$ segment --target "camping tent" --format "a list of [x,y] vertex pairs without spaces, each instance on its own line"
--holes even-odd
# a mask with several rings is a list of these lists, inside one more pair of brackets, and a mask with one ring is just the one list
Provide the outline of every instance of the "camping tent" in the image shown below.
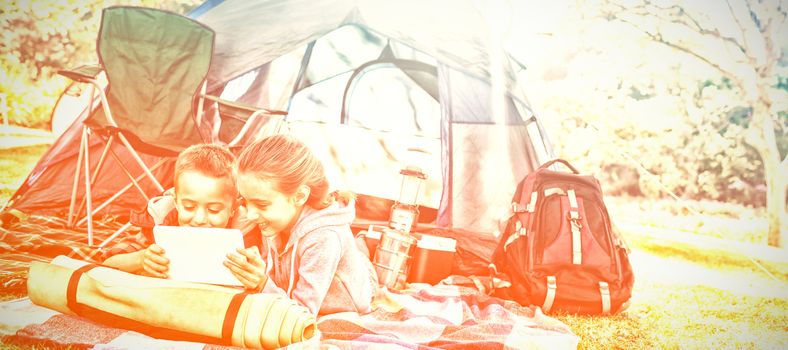
[[[208,0],[189,15],[216,31],[214,56],[208,78],[209,91],[224,98],[271,109],[287,110],[289,132],[306,142],[325,163],[332,185],[376,198],[397,200],[400,184],[399,170],[405,164],[419,163],[428,176],[418,201],[422,206],[436,209],[436,225],[492,233],[497,216],[506,209],[518,180],[553,155],[550,144],[515,79],[515,70],[522,67],[499,47],[490,13],[507,13],[506,9],[490,9],[491,4],[503,6],[503,2],[338,0],[334,1],[280,1]],[[73,141],[80,127],[80,119],[53,145],[12,199],[11,208],[59,215],[67,211],[76,152]],[[111,176],[98,180],[96,197],[113,195],[119,186]],[[131,195],[107,210],[118,213],[142,204],[140,196]],[[171,170],[165,165],[157,175],[167,180]]]

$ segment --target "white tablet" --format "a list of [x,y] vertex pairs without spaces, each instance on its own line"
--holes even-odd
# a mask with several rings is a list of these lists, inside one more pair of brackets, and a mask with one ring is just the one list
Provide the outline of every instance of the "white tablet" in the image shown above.
[[240,282],[223,264],[228,253],[236,252],[236,248],[244,248],[242,231],[235,229],[186,227],[172,226],[154,226],[153,233],[155,242],[164,249],[165,255],[170,261],[168,274],[169,279],[183,281],[223,285],[242,286]]

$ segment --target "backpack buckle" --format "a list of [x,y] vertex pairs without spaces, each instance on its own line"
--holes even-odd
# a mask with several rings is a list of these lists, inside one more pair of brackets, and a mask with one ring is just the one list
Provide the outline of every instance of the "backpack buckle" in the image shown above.
[[572,225],[578,227],[576,228],[581,228],[582,226],[581,222],[581,218],[577,212],[575,211],[571,211],[567,212],[566,218]]

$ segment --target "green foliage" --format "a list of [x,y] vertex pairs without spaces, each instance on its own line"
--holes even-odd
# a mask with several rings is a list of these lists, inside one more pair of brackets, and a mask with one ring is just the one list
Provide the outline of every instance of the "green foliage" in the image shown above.
[[788,76],[778,76],[777,78],[778,82],[777,83],[776,88],[783,90],[788,91]]
[[[542,95],[543,118],[558,156],[570,160],[583,170],[600,178],[607,194],[647,195],[652,198],[667,197],[666,188],[683,198],[727,201],[765,207],[765,184],[762,160],[755,150],[744,142],[752,116],[752,107],[746,104],[738,90],[733,88],[731,80],[723,78],[715,70],[699,69],[697,63],[669,53],[666,48],[647,42],[640,42],[641,47],[633,47],[633,41],[596,43],[600,48],[576,50],[569,61],[559,63],[572,73],[559,80],[536,80],[534,91]],[[788,121],[784,112],[778,115],[783,125],[776,128],[779,150],[788,150]],[[603,32],[586,34],[596,37],[610,37]],[[556,69],[547,65],[546,70]]]
[[5,94],[9,109],[9,119],[13,124],[41,128],[48,127],[50,112],[57,98],[68,83],[67,79],[55,75],[57,70],[72,67],[79,64],[97,61],[95,50],[95,42],[99,26],[102,8],[113,5],[130,5],[160,8],[180,13],[186,12],[200,2],[199,0],[176,0],[164,1],[142,0],[119,1],[73,0],[62,1],[36,0],[22,1],[4,1],[0,8],[0,21],[3,45],[0,46],[0,94]]
[[[691,82],[674,81],[666,83],[662,77],[656,76],[652,79],[616,89],[622,93],[612,92],[601,112],[587,109],[576,117],[564,120],[551,135],[559,135],[555,144],[558,155],[574,161],[581,169],[594,174],[602,180],[606,193],[615,194],[647,195],[653,198],[664,196],[663,186],[684,198],[720,200],[763,206],[765,202],[763,166],[757,152],[743,142],[751,109],[737,104],[732,91],[717,84],[699,84],[693,91]],[[559,109],[572,112],[571,105],[562,104]],[[639,171],[638,163],[655,176]],[[684,96],[672,96],[674,91],[683,91]],[[595,91],[591,98],[603,99]],[[787,147],[784,136],[780,146]],[[660,88],[656,79],[663,80]],[[637,90],[637,94],[623,93]]]
[[746,107],[739,107],[728,111],[727,116],[728,116],[727,120],[729,123],[737,125],[745,128],[748,126],[751,116],[752,112],[752,108]]
[[[552,36],[540,49],[529,53],[532,62],[523,76],[530,100],[535,101],[559,157],[567,158],[585,171],[600,177],[607,194],[647,195],[652,198],[668,197],[668,190],[683,198],[726,201],[762,207],[766,205],[767,186],[763,154],[765,148],[753,140],[772,142],[769,134],[757,120],[772,117],[777,148],[781,160],[788,152],[788,69],[784,63],[785,49],[776,57],[780,63],[767,70],[759,60],[747,60],[762,54],[720,49],[740,37],[733,34],[742,28],[719,14],[729,12],[698,11],[715,7],[711,2],[689,2],[663,7],[648,1],[612,1],[602,3],[614,5],[608,9],[596,2],[578,2],[577,18],[565,17]],[[765,18],[776,13],[769,2],[752,2],[752,11]],[[755,81],[756,86],[750,85],[759,72],[770,72],[771,77]],[[784,42],[784,32],[770,31],[777,42]],[[763,105],[753,103],[753,93],[760,95]],[[782,17],[775,19],[774,23],[783,23]],[[682,17],[691,11],[694,17]]]
[[780,111],[777,116],[778,122],[777,134],[776,135],[777,141],[777,145],[780,153],[780,157],[784,159],[788,154],[788,111]]

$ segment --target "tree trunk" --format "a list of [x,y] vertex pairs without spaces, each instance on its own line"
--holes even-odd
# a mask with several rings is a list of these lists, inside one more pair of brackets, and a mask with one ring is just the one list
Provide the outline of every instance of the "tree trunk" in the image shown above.
[[767,240],[769,246],[781,247],[788,242],[787,232],[782,231],[782,222],[785,218],[786,173],[784,167],[781,163],[781,156],[777,147],[774,125],[767,106],[762,103],[755,103],[753,110],[752,124],[749,126],[754,130],[753,138],[747,141],[758,151],[763,163],[766,186],[767,186],[766,201],[768,224],[768,231]]
[[768,245],[778,247],[783,247],[788,241],[787,230],[782,229],[783,221],[785,218],[785,191],[786,187],[785,180],[785,173],[780,173],[780,164],[778,163],[775,165],[768,166],[764,164],[767,189],[767,214],[769,226],[768,229]]

